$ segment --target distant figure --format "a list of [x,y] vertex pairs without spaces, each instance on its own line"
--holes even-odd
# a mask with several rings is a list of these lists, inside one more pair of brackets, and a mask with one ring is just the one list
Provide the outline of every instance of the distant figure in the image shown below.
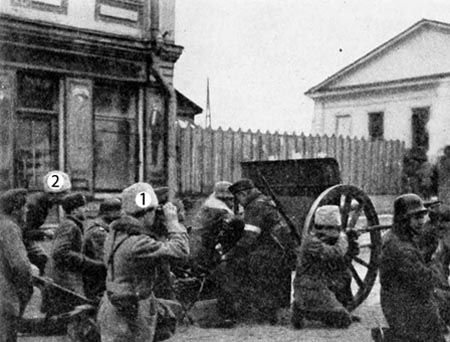
[[415,147],[408,150],[403,160],[403,190],[407,193],[414,193],[425,199],[427,199],[437,195],[437,190],[436,169],[428,160],[426,150],[422,147]]
[[345,306],[349,304],[348,290],[351,277],[346,258],[349,245],[347,235],[341,228],[341,216],[339,207],[334,205],[327,205],[317,208],[314,217],[314,230],[306,237],[301,246],[296,275],[294,282],[294,301],[292,309],[292,323],[295,328],[302,328],[304,324],[304,319],[320,321],[329,326],[337,328],[346,328],[352,323],[352,318]]
[[438,197],[444,204],[450,205],[450,145],[447,145],[444,149],[444,155],[440,157],[437,163],[438,193]]
[[393,227],[384,237],[380,262],[381,306],[389,328],[385,333],[385,341],[432,342],[445,342],[443,332],[445,326],[439,314],[439,310],[434,296],[435,282],[433,270],[427,266],[421,253],[414,240],[421,234],[427,212],[420,197],[415,194],[405,194],[396,198],[394,202],[394,208]]

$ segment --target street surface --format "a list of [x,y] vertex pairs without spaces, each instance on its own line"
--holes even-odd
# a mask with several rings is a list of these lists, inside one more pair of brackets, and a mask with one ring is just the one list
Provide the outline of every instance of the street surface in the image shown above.
[[[202,328],[199,324],[189,325],[181,325],[177,328],[177,332],[168,342],[208,341],[215,342],[242,342],[246,341],[275,342],[292,342],[296,341],[327,342],[335,341],[358,342],[371,341],[370,329],[379,326],[386,326],[382,313],[379,300],[379,286],[378,278],[368,298],[353,313],[361,318],[361,322],[352,324],[348,329],[330,329],[317,322],[308,322],[303,330],[294,330],[290,325],[288,312],[280,319],[281,323],[277,326],[249,324],[241,324],[232,329],[218,329]],[[214,315],[214,306],[209,302],[198,302],[190,312],[193,317],[200,318],[210,314]],[[19,342],[64,342],[68,340],[64,337],[27,337],[23,336],[19,338]],[[39,293],[35,293],[26,313],[27,316],[38,315],[40,298]],[[380,224],[391,224],[391,216],[384,215],[380,217]],[[359,240],[360,244],[368,243],[368,234],[363,234]],[[358,273],[363,277],[365,271],[363,266],[356,265]],[[364,259],[364,253],[360,253],[360,257]],[[449,336],[446,341],[450,341]]]

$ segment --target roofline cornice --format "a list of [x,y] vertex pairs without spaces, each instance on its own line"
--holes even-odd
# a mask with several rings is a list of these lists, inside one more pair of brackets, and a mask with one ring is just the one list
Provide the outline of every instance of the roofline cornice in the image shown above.
[[[7,14],[0,13],[0,42],[6,42],[11,44],[20,43],[33,45],[34,42],[38,41],[43,49],[56,48],[62,51],[77,53],[81,52],[100,57],[106,57],[121,58],[136,61],[134,60],[150,57],[150,53],[155,51],[155,45],[153,41],[139,37],[135,37],[115,34],[81,28],[76,28],[58,24],[32,20],[21,18]],[[182,53],[184,47],[169,42],[165,42],[159,45],[156,54],[161,56],[162,59],[171,62],[176,62]]]
[[342,69],[330,76],[320,83],[314,86],[305,92],[305,94],[311,97],[310,95],[318,91],[325,86],[330,83],[334,81],[342,76],[350,70],[360,65],[366,63],[370,59],[378,55],[401,40],[406,36],[415,31],[426,26],[431,25],[436,26],[442,29],[450,30],[450,24],[442,22],[431,20],[426,19],[422,19],[408,28],[384,43],[375,48]]
[[304,94],[313,99],[331,96],[362,93],[370,91],[384,90],[397,89],[417,86],[432,85],[441,80],[448,78],[450,79],[450,73],[442,73],[440,74],[430,75],[419,77],[397,80],[381,82],[377,82],[358,85],[327,89],[314,92],[305,92]]

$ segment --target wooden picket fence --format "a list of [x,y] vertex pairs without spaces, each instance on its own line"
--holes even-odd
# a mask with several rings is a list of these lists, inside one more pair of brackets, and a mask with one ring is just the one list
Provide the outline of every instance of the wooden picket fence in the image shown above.
[[355,185],[361,188],[368,194],[395,194],[400,192],[401,186],[402,159],[405,151],[404,141],[381,141],[371,142],[364,139],[347,137],[300,135],[243,131],[239,131],[195,127],[189,126],[185,128],[177,126],[178,184],[180,193],[206,194],[210,192],[215,182],[219,180],[227,180],[233,182],[241,177],[240,161],[275,160],[328,157],[333,157],[338,161],[341,173],[342,183]]

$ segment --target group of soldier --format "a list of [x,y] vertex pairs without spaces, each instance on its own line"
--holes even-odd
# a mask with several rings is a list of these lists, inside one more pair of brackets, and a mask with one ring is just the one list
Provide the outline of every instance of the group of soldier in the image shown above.
[[[346,328],[361,319],[348,311],[353,305],[351,259],[359,254],[358,235],[343,228],[340,206],[333,204],[321,205],[314,214],[314,229],[299,242],[293,237],[293,233],[272,198],[265,195],[248,178],[232,183],[224,181],[217,182],[212,193],[201,206],[194,223],[195,229],[201,238],[201,248],[190,254],[189,235],[183,223],[184,213],[181,204],[175,205],[168,201],[167,188],[155,189],[148,183],[136,183],[124,189],[120,197],[107,199],[100,204],[98,217],[87,222],[85,212],[87,201],[81,192],[72,192],[69,176],[59,170],[45,175],[42,192],[30,194],[24,189],[11,189],[0,195],[0,289],[0,341],[16,341],[18,325],[33,292],[33,277],[46,275],[55,286],[42,287],[42,312],[49,316],[56,316],[77,309],[73,297],[67,296],[67,290],[98,304],[94,326],[102,341],[154,341],[162,305],[171,305],[156,297],[171,287],[171,265],[183,260],[184,267],[208,270],[217,288],[217,309],[219,316],[213,327],[232,327],[241,321],[249,319],[258,323],[278,324],[280,309],[291,307],[291,322],[294,329],[301,329],[307,321],[318,321],[333,328]],[[380,263],[381,305],[389,328],[373,330],[373,338],[378,341],[445,341],[444,335],[450,322],[450,286],[448,282],[450,255],[447,231],[450,226],[450,207],[443,205],[427,209],[422,199],[416,194],[404,194],[394,201],[393,228],[384,236]],[[41,228],[53,206],[61,206],[64,215],[53,235]],[[38,242],[45,234],[52,238],[51,250],[46,253]],[[55,172],[60,178],[62,186],[51,187]],[[294,270],[293,295],[291,300],[291,276]],[[427,212],[431,220],[426,221]]]

